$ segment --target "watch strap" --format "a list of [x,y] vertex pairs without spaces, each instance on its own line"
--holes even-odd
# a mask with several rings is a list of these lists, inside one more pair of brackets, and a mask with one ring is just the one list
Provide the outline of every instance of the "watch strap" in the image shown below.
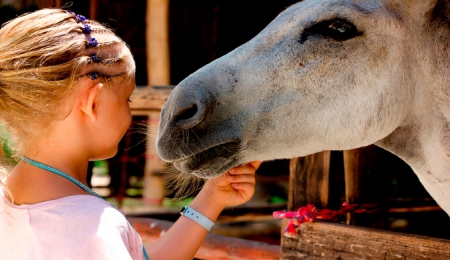
[[187,217],[196,222],[203,227],[209,232],[215,223],[205,216],[204,215],[188,206],[184,206],[181,211],[181,215]]

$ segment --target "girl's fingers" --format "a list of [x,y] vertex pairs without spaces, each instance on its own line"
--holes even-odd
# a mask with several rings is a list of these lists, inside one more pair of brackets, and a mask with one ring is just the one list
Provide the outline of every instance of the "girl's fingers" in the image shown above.
[[227,180],[232,183],[248,183],[255,184],[256,180],[255,179],[254,174],[237,174],[233,175],[231,174],[227,174]]
[[241,182],[242,183],[233,183],[231,184],[232,186],[235,190],[246,191],[246,190],[249,191],[253,191],[254,189],[254,184],[249,183],[245,183]]
[[253,166],[256,171],[258,168],[259,168],[263,161],[253,161],[248,163]]
[[244,165],[240,165],[242,166],[235,167],[229,170],[228,172],[233,175],[238,174],[255,174],[256,169],[250,164],[246,164]]

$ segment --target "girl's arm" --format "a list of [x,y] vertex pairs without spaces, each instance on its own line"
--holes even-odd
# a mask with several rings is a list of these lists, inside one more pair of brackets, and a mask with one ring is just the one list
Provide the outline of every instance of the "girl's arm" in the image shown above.
[[[242,204],[248,201],[253,196],[255,189],[255,172],[261,164],[259,160],[232,169],[219,177],[208,180],[204,187],[190,205],[190,207],[196,210],[215,222],[222,211],[226,206],[234,206]],[[197,251],[208,233],[206,229],[187,217],[181,216],[167,232],[156,241],[146,248],[151,260],[172,260],[193,259]]]

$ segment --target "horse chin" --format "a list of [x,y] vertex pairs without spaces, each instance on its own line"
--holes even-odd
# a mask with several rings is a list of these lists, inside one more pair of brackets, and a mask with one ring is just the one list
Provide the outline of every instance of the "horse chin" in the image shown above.
[[173,164],[175,168],[176,168],[182,172],[189,173],[201,178],[211,178],[219,176],[231,168],[238,165],[240,160],[239,151],[241,150],[241,146],[240,142],[230,142],[219,145],[210,148],[206,150],[196,154],[186,159],[174,162]]

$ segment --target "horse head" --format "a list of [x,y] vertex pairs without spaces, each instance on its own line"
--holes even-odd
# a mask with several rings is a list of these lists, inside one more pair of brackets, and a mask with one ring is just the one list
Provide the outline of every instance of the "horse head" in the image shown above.
[[425,187],[444,209],[450,212],[450,203],[445,201],[445,195],[450,193],[448,173],[450,166],[450,134],[448,120],[450,116],[449,90],[449,61],[448,49],[450,32],[447,1],[425,0],[305,0],[286,9],[253,39],[220,58],[201,68],[182,81],[173,91],[162,110],[157,143],[158,152],[162,159],[173,163],[180,171],[206,178],[217,176],[231,167],[253,160],[269,160],[298,157],[326,150],[343,150],[376,144],[394,153],[411,165]]

